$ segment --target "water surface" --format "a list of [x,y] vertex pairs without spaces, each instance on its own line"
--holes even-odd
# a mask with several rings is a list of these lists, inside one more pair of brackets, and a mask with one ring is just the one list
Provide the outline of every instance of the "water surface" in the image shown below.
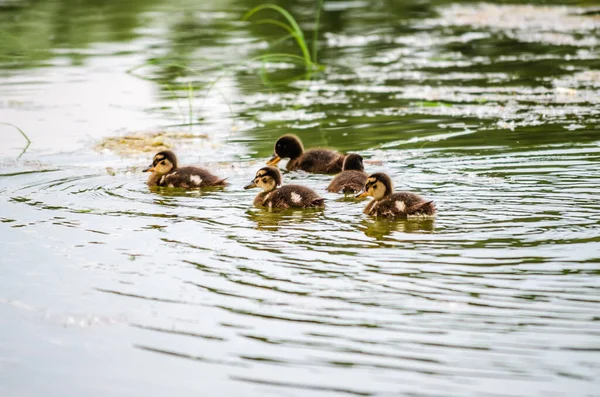
[[[38,2],[8,1],[0,6],[0,78],[0,121],[19,125],[33,140],[29,148],[15,129],[1,125],[0,208],[2,254],[0,273],[0,390],[2,396],[77,395],[125,395],[432,396],[596,395],[600,373],[600,203],[599,11],[594,1],[537,4],[428,1],[406,6],[391,2],[325,1],[318,58],[326,70],[308,75],[295,64],[251,60],[266,51],[298,51],[291,40],[278,45],[281,31],[271,26],[242,23],[240,16],[258,2],[135,1],[126,3],[54,1]],[[360,152],[368,161],[368,171],[390,173],[398,189],[414,191],[434,200],[440,212],[435,220],[376,221],[361,214],[366,203],[324,192],[331,177],[284,172],[284,181],[312,187],[327,199],[326,210],[269,212],[250,206],[256,192],[241,190],[270,155],[275,138],[287,131],[300,135],[306,145]],[[170,143],[185,163],[203,163],[231,181],[229,187],[198,192],[147,189],[141,170],[155,154],[130,145],[97,149],[107,137],[145,135],[167,130],[155,144]],[[280,2],[296,16],[310,38],[314,27],[314,3]]]

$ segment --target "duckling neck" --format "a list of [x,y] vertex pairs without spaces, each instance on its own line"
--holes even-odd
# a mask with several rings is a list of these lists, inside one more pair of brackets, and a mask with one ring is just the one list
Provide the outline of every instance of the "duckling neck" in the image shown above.
[[374,196],[374,201],[379,202],[381,202],[390,198],[391,194],[386,194],[378,198],[375,198]]
[[304,152],[301,148],[299,151],[293,154],[290,158],[290,160],[295,160],[300,158],[304,153]]
[[266,201],[268,200],[272,193],[276,192],[278,188],[274,188],[274,189],[267,191],[265,191],[259,192],[254,201],[254,205],[257,206],[264,206]]
[[158,184],[161,177],[162,176],[154,172],[152,172],[149,176],[147,181],[147,185],[150,186],[155,186]]
[[287,170],[294,170],[299,162],[300,158],[300,156],[298,156],[298,157],[290,159],[287,164],[286,167]]

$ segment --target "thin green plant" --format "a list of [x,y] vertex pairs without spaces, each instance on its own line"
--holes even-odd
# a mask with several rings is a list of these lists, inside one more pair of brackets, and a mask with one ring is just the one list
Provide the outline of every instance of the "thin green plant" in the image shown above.
[[193,86],[191,82],[188,82],[187,88],[188,94],[188,107],[189,121],[190,129],[193,122],[193,105],[194,91]]
[[185,120],[185,115],[182,108],[180,103],[179,98],[175,93],[172,86],[169,84],[165,84],[165,86],[169,91],[171,95],[171,98],[175,100],[176,102],[177,107],[179,111],[180,116],[182,117],[182,120],[185,124],[186,118]]
[[0,125],[5,125],[10,126],[14,128],[18,131],[19,131],[22,136],[26,139],[27,143],[27,144],[20,154],[17,158],[19,158],[26,152],[29,147],[31,143],[31,141],[25,132],[17,126],[10,123],[2,122],[0,122]]
[[[264,59],[265,61],[269,58],[276,58],[279,60],[292,59],[297,60],[298,58],[302,59],[304,65],[307,70],[318,69],[323,68],[317,62],[316,58],[317,52],[317,41],[318,29],[315,30],[313,46],[313,54],[311,55],[303,32],[294,17],[285,9],[275,4],[262,4],[251,9],[243,16],[242,20],[248,20],[257,13],[264,10],[272,10],[277,12],[284,17],[287,23],[273,19],[262,19],[255,22],[259,24],[270,24],[281,28],[288,32],[288,37],[294,38],[302,54],[301,57],[291,54],[284,53],[270,54],[266,54]],[[317,13],[317,24],[319,23],[320,15],[320,9],[322,5],[322,0],[319,0],[319,9]]]
[[[281,28],[288,33],[278,39],[269,46],[274,47],[288,39],[293,38],[297,43],[302,55],[279,52],[275,52],[259,55],[243,62],[237,62],[224,68],[219,76],[211,81],[200,86],[202,93],[202,103],[218,82],[230,72],[241,65],[257,61],[265,62],[286,62],[304,66],[307,72],[304,77],[310,78],[310,73],[316,69],[323,70],[323,66],[317,63],[318,49],[318,38],[320,19],[323,0],[317,0],[317,8],[314,33],[313,31],[312,54],[308,46],[303,32],[294,17],[285,9],[275,4],[262,4],[251,9],[243,16],[243,20],[248,20],[257,13],[264,10],[272,10],[283,16],[287,23],[274,19],[264,19],[256,21],[257,24],[270,24]],[[140,75],[137,71],[145,66],[156,65],[176,67],[184,71],[189,75],[201,75],[202,71],[213,69],[212,67],[198,70],[173,62],[169,62],[165,57],[157,57],[149,60],[128,70],[127,73],[145,80],[155,81],[158,79]],[[188,126],[195,125],[193,118],[193,106],[194,88],[189,81],[187,85],[188,107]],[[178,99],[170,85],[166,84],[173,98],[177,100],[177,105],[185,125],[185,117]],[[263,64],[261,71],[261,79],[265,85],[275,85],[268,80],[266,68]],[[162,61],[168,61],[164,65]],[[230,111],[232,111],[229,103]]]
[[315,23],[315,27],[313,32],[312,53],[312,58],[315,63],[319,62],[318,61],[318,35],[320,22],[321,12],[324,0],[317,0],[318,2],[316,13]]

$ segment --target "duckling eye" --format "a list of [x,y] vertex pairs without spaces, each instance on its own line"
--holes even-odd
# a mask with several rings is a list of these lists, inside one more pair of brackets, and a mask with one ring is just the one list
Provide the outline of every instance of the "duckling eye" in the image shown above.
[[166,165],[166,163],[163,159],[163,162],[162,160],[160,164],[162,165]]
[[267,178],[262,178],[262,182],[265,183],[267,183]]
[[374,190],[377,189],[377,185],[373,185],[372,187]]

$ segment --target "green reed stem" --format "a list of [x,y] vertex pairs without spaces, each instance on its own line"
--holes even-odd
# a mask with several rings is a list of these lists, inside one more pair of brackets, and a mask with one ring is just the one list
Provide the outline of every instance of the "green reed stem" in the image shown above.
[[12,127],[19,131],[24,138],[25,138],[28,144],[31,144],[31,141],[25,132],[18,127],[10,123],[2,122],[0,122],[1,125],[7,125]]
[[317,6],[316,15],[315,26],[313,34],[312,53],[312,59],[314,63],[318,63],[318,36],[320,21],[321,12],[323,4],[323,0],[317,0]]
[[310,54],[303,32],[294,18],[286,9],[274,4],[263,4],[253,8],[246,13],[242,19],[247,20],[260,11],[270,9],[275,11],[282,15],[287,20],[288,24],[278,21],[270,19],[258,21],[260,23],[269,23],[280,27],[286,30],[296,41],[303,55],[304,62],[307,69],[313,66],[313,61]]
[[0,122],[0,125],[7,125],[12,127],[19,131],[22,136],[26,139],[27,143],[27,144],[17,158],[18,159],[25,153],[31,144],[31,141],[25,132],[17,126],[10,123],[2,122]]
[[189,118],[189,123],[191,124],[193,121],[193,86],[191,82],[188,82],[188,98]]

